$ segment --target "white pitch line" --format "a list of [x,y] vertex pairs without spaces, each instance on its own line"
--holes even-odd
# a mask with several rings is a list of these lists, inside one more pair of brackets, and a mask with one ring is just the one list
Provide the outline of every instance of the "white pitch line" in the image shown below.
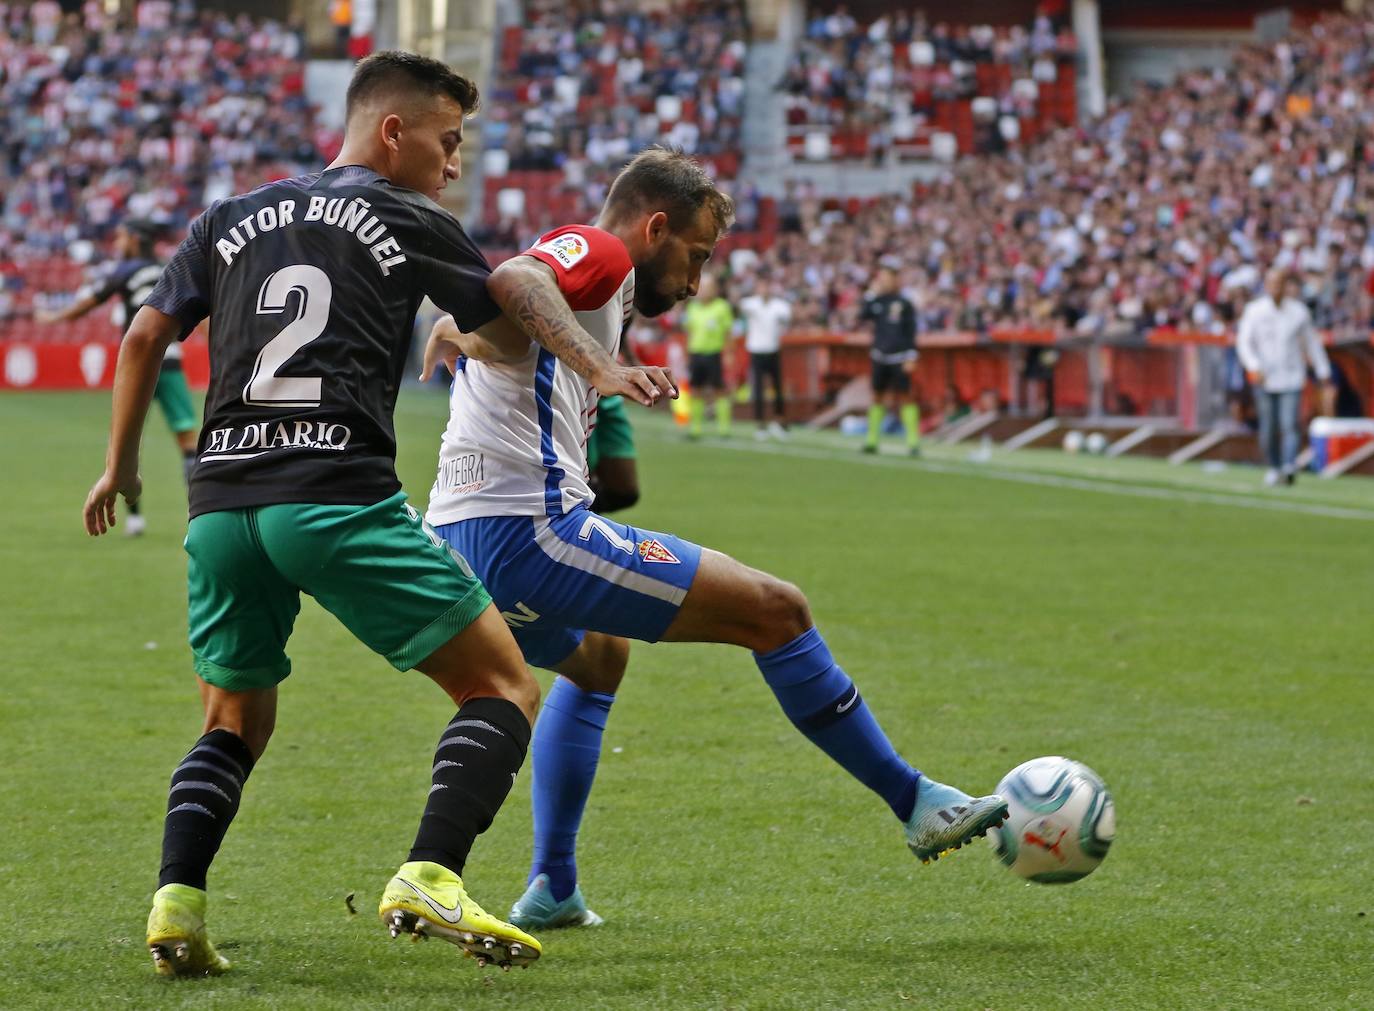
[[919,469],[958,476],[980,477],[1017,483],[1094,492],[1122,496],[1220,506],[1232,506],[1267,511],[1293,513],[1339,519],[1374,522],[1374,511],[1302,502],[1264,499],[1233,493],[1216,493],[1057,475],[979,465],[940,462],[932,460],[874,456],[797,445],[712,441],[699,444],[706,448],[849,462],[855,464],[903,469]]

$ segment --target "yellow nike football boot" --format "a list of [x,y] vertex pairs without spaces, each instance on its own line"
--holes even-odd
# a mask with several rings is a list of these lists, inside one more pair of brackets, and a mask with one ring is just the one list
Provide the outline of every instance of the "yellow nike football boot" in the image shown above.
[[379,916],[393,938],[408,932],[416,942],[433,935],[455,944],[477,960],[479,965],[496,964],[507,970],[513,966],[527,967],[541,956],[542,948],[537,940],[518,928],[487,913],[467,895],[461,879],[447,868],[434,862],[416,861],[403,864],[388,884],[379,905]]
[[156,891],[147,924],[147,943],[157,974],[165,976],[201,976],[222,974],[230,968],[230,963],[218,953],[207,937],[204,920],[208,896],[204,890],[181,884],[167,884]]

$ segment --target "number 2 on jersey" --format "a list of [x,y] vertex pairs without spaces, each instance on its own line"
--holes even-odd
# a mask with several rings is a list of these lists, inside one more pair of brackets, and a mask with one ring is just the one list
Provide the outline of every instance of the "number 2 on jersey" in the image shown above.
[[320,407],[322,377],[284,377],[277,374],[290,358],[322,334],[328,322],[333,286],[324,271],[312,265],[296,264],[279,269],[267,277],[259,292],[257,311],[261,315],[285,312],[288,307],[288,298],[293,292],[298,295],[296,317],[262,348],[256,360],[252,374],[243,391],[243,403],[252,406],[290,407]]

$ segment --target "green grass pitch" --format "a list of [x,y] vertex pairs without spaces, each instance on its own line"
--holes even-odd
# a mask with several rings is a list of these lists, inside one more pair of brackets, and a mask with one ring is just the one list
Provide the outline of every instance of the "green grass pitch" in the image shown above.
[[[697,539],[796,582],[808,592],[820,627],[903,754],[939,778],[982,792],[1022,759],[1061,752],[1092,765],[1115,792],[1120,835],[1104,866],[1086,881],[1059,889],[1022,884],[979,846],[924,868],[911,858],[889,813],[788,726],[744,651],[717,646],[635,646],[583,831],[581,880],[604,929],[545,934],[545,959],[529,971],[483,973],[447,944],[391,942],[374,917],[379,891],[406,851],[426,794],[432,749],[451,709],[422,675],[396,673],[308,603],[290,648],[296,671],[283,687],[279,727],[211,876],[211,931],[235,966],[222,980],[155,979],[142,940],[170,771],[200,731],[184,633],[183,510],[176,455],[158,417],[145,437],[146,537],[87,540],[77,513],[103,458],[107,394],[0,396],[0,466],[6,498],[0,534],[0,611],[5,663],[0,711],[0,1006],[6,1008],[1195,1008],[1368,1007],[1374,999],[1374,643],[1374,482],[1304,483],[1289,493],[1259,491],[1253,469],[1210,475],[1152,464],[1029,453],[973,464],[962,446],[915,460],[861,457],[836,436],[798,436],[787,446],[687,444],[662,420],[638,412],[645,496],[628,521]],[[529,852],[528,776],[524,774],[492,831],[479,840],[466,880],[487,908],[503,913],[522,888]],[[426,497],[445,411],[443,398],[412,391],[398,412],[402,478],[417,505]]]

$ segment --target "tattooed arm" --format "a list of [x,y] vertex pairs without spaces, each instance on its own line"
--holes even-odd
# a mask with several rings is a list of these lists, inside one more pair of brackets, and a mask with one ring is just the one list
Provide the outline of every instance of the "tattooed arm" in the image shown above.
[[580,324],[559,288],[553,270],[533,257],[517,256],[501,264],[488,279],[488,292],[509,318],[532,340],[552,353],[569,368],[592,384],[604,396],[625,395],[646,406],[652,405],[663,394],[675,397],[677,392],[665,370],[620,365]]

